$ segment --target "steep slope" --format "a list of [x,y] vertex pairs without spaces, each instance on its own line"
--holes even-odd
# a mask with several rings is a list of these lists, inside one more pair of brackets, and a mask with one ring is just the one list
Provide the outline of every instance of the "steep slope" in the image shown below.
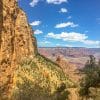
[[72,80],[74,84],[74,87],[68,89],[69,93],[70,91],[69,100],[79,100],[79,96],[78,91],[80,80],[82,76],[80,74],[79,76],[79,71],[78,71],[76,66],[72,64],[69,63],[68,60],[67,60],[62,57],[58,56],[56,62],[58,64],[62,67],[63,70],[70,80]]
[[[14,70],[16,69],[19,62],[20,61],[25,57],[33,57],[34,55],[34,51],[35,51],[32,43],[32,39],[31,35],[32,31],[28,24],[27,25],[27,21],[26,16],[24,12],[18,8],[15,0],[1,0],[0,2],[1,6],[0,6],[2,10],[2,18],[1,18],[3,23],[2,24],[0,27],[3,30],[0,33],[0,64],[0,87],[2,87],[2,85],[6,84],[7,88],[3,90],[7,92],[9,92],[10,85],[6,83],[12,83],[12,78],[14,74]],[[34,39],[33,42],[35,42]]]
[[56,62],[59,66],[61,66],[64,72],[68,75],[69,79],[71,79],[74,83],[78,84],[80,79],[81,79],[81,76],[79,75],[79,71],[78,71],[76,66],[72,64],[70,64],[68,60],[67,60],[62,57],[58,56]]
[[68,93],[66,87],[69,87],[73,85],[73,84],[66,76],[63,72],[61,68],[56,64],[44,57],[38,54],[37,48],[36,45],[36,41],[35,37],[32,36],[33,32],[29,25],[28,24],[27,19],[25,14],[17,5],[16,1],[14,0],[1,0],[0,3],[0,29],[0,100],[59,100],[57,99],[65,100],[67,97]]

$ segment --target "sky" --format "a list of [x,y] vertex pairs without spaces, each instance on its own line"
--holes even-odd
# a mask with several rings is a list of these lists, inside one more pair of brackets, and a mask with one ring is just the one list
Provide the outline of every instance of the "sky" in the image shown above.
[[34,31],[34,34],[37,39],[38,48],[39,47],[82,47],[95,48],[100,47],[100,0],[19,0],[18,3],[20,7],[24,10],[27,16],[28,20],[29,23]]

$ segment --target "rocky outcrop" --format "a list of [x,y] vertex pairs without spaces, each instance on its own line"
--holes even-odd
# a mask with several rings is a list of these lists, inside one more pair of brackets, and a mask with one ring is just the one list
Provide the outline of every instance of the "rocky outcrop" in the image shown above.
[[[1,42],[0,43],[0,60],[5,58],[9,60],[9,61],[16,60],[16,57],[19,62],[21,58],[24,57],[28,57],[32,55],[34,55],[34,48],[36,47],[33,47],[32,40],[32,32],[33,34],[32,30],[29,25],[28,25],[26,16],[24,12],[20,9],[19,9],[15,0],[2,0],[3,4],[3,10],[2,8],[3,16],[3,25],[2,25],[3,27],[0,38]],[[33,42],[35,42],[35,40],[33,37]]]
[[[2,85],[7,84],[8,80],[11,84],[12,82],[11,78],[12,80],[14,70],[16,69],[18,64],[23,58],[28,57],[29,59],[29,57],[33,58],[36,46],[35,48],[33,45],[34,43],[35,45],[35,38],[32,37],[32,30],[29,25],[28,25],[26,16],[24,12],[18,7],[16,1],[14,0],[1,0],[0,3],[0,35],[0,87],[2,87]],[[8,86],[8,91],[9,89],[9,84]],[[5,91],[7,91],[6,88]]]

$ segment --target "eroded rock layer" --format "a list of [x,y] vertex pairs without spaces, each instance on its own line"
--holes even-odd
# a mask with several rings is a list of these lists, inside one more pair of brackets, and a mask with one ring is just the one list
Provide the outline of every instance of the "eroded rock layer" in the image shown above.
[[[29,58],[33,58],[35,50],[36,49],[33,44],[35,44],[35,38],[32,37],[33,32],[32,31],[30,27],[27,22],[27,19],[25,14],[17,5],[16,1],[14,0],[0,0],[0,87],[3,87],[1,88],[0,89],[4,89],[4,93],[8,91],[9,92],[10,85],[11,85],[13,81],[12,80],[14,71],[17,67],[18,63],[20,63],[21,60],[26,57]],[[5,89],[3,85],[6,85],[6,87]]]

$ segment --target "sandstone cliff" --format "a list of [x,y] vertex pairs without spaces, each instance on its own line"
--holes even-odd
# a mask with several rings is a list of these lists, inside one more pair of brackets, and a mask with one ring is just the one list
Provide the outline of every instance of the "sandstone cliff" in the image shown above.
[[[36,45],[36,41],[35,37],[32,36],[33,32],[31,28],[28,24],[27,19],[25,14],[17,5],[16,1],[14,0],[1,0],[0,3],[0,100],[58,100],[58,98],[65,98],[64,100],[68,93],[67,92],[66,87],[73,85],[74,84],[70,81],[68,79],[59,66],[48,59],[38,54]],[[60,91],[58,90],[61,89]]]
[[[0,86],[1,88],[2,84],[7,84],[8,80],[10,82],[12,82],[11,77],[13,77],[13,73],[16,68],[18,64],[18,62],[22,60],[22,58],[27,57],[32,57],[34,56],[35,48],[33,45],[32,41],[35,42],[35,39],[31,37],[32,31],[28,24],[27,25],[27,21],[25,13],[20,9],[18,7],[15,0],[1,0],[0,3],[0,7],[1,13],[0,15],[2,15],[0,19],[0,30],[1,28],[0,35]],[[7,91],[6,88],[5,91]],[[9,85],[8,88],[10,87]]]

